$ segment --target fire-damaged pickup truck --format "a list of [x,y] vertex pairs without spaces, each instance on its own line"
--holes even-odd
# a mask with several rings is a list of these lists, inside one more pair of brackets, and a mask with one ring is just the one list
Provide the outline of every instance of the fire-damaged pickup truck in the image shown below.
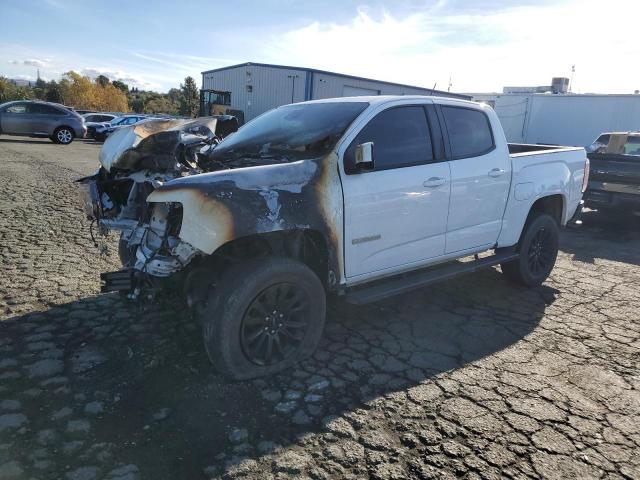
[[557,258],[559,230],[578,210],[589,172],[584,148],[508,144],[494,110],[482,104],[439,97],[380,96],[320,100],[283,106],[265,113],[220,142],[229,119],[218,118],[176,122],[146,122],[114,132],[99,154],[102,166],[96,175],[81,180],[86,189],[85,206],[101,232],[120,231],[121,271],[102,274],[104,292],[123,291],[131,298],[147,300],[179,291],[203,324],[206,351],[217,370],[233,378],[244,379],[281,371],[314,351],[324,330],[326,294],[338,294],[351,303],[362,304],[499,263],[506,277],[526,286],[540,285],[549,275]]

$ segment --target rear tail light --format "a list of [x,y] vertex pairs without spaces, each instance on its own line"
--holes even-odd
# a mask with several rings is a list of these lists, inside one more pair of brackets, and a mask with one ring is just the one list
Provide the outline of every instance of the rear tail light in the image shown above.
[[588,158],[586,158],[586,161],[584,169],[584,173],[582,189],[582,194],[586,191],[588,184],[589,177],[590,171],[590,162]]

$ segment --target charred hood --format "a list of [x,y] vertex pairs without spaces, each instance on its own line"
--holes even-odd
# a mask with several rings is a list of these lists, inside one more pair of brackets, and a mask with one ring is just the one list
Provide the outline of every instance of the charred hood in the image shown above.
[[107,139],[100,152],[100,163],[108,172],[113,169],[129,171],[143,169],[166,171],[175,169],[176,165],[187,157],[195,155],[195,149],[199,149],[208,144],[213,144],[238,129],[238,123],[235,117],[227,115],[197,118],[196,120],[170,119],[148,120],[131,126],[118,129]]

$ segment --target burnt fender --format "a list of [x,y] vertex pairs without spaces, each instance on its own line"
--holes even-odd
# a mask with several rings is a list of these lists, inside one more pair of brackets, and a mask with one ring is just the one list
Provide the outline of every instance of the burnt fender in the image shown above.
[[183,215],[180,238],[205,253],[211,254],[229,241],[251,235],[280,231],[307,229],[317,230],[324,236],[328,249],[330,287],[344,282],[342,245],[343,231],[343,209],[341,185],[338,172],[336,155],[332,153],[326,157],[285,163],[226,170],[180,178],[165,183],[148,196],[147,202],[176,202],[182,204]]

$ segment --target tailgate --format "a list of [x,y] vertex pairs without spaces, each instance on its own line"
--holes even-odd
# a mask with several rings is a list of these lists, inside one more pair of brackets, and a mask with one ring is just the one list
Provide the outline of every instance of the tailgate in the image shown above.
[[589,189],[614,191],[623,193],[640,194],[640,157],[625,155],[597,154],[589,154],[589,158],[591,163],[591,169],[589,181]]

